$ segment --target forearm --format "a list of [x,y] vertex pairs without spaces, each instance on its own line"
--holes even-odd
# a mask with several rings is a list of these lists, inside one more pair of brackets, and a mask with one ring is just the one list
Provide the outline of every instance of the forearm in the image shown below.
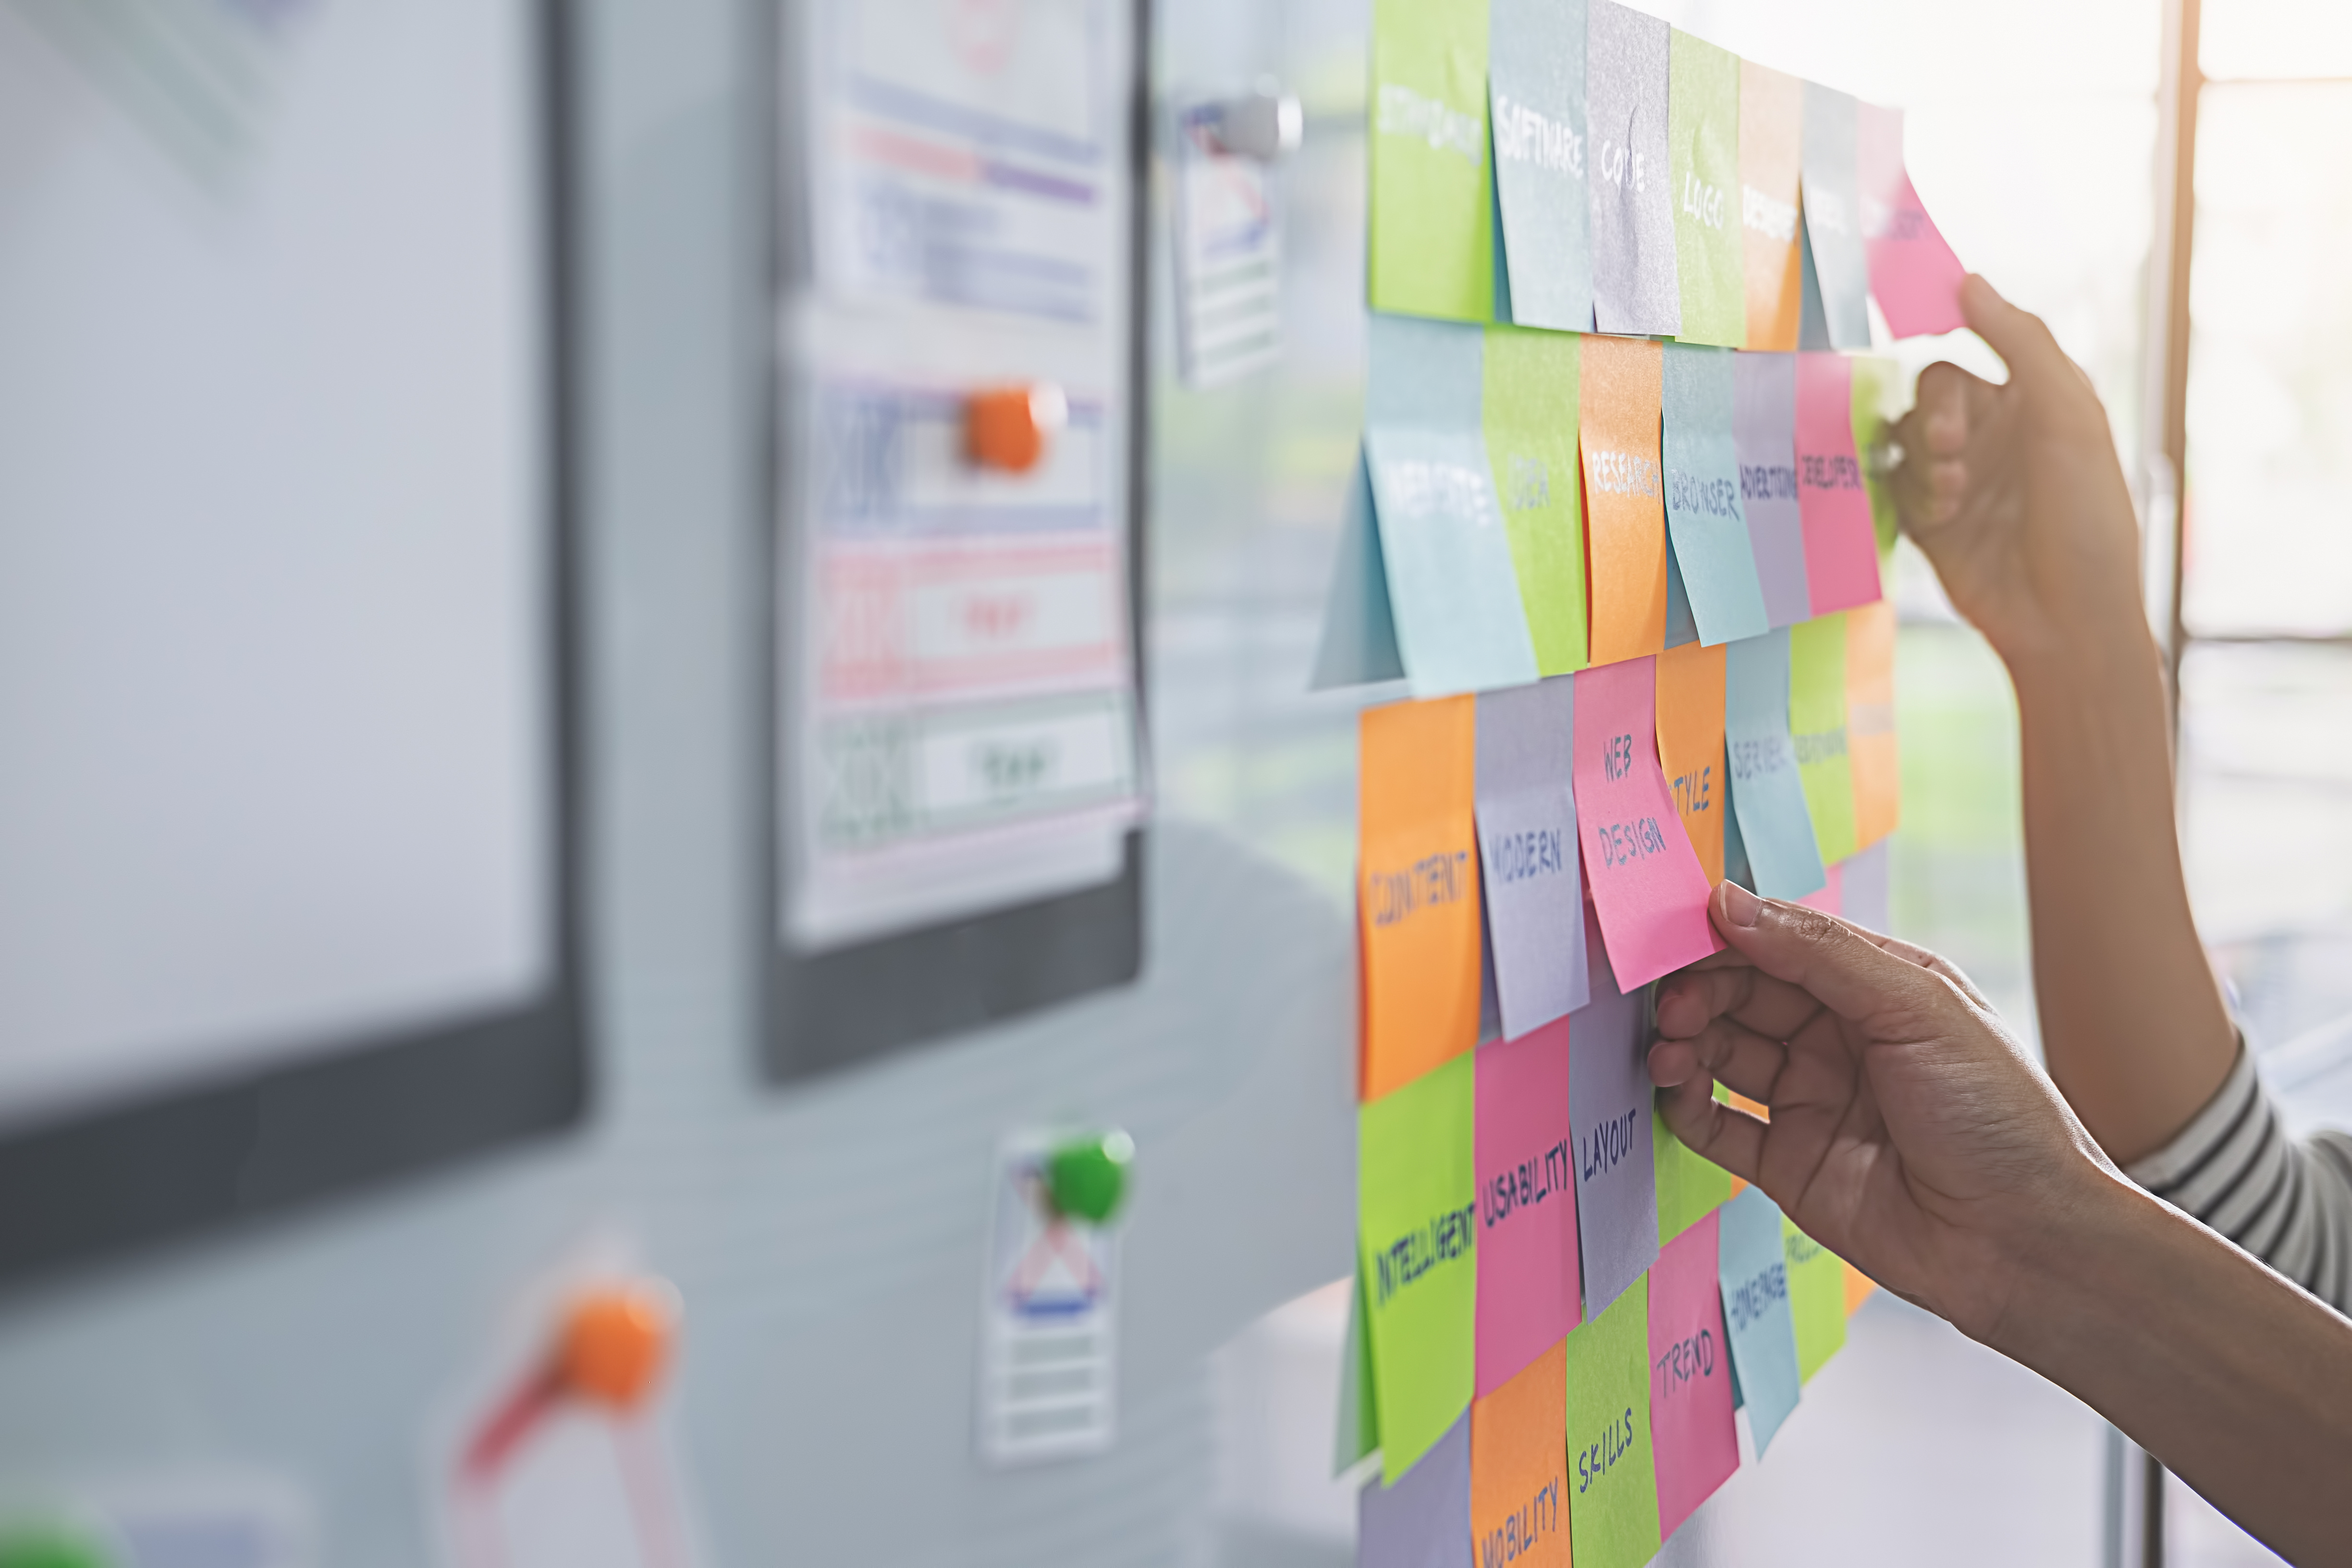
[[2045,1055],[2052,1075],[2111,1157],[2126,1163],[2162,1147],[2209,1100],[2233,1064],[2236,1038],[2189,912],[2175,823],[2168,717],[2158,653],[2133,610],[2111,627],[2083,627],[2070,650],[2010,661],[2021,712],[2024,819],[2036,987]]
[[2294,1563],[2352,1561],[2352,1492],[2344,1486],[2345,1456],[2352,1453],[2352,1325],[2221,1239],[2105,1172],[2090,1176],[2038,1244],[2013,1301],[1987,1341],[2084,1399],[2231,1517]]

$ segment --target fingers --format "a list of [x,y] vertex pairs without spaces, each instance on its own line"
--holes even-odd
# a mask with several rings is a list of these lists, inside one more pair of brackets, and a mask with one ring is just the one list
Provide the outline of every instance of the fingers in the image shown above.
[[1718,886],[1710,900],[1710,916],[1722,937],[1766,974],[1801,988],[1843,1018],[1864,1021],[1891,1006],[1916,1007],[1928,999],[1925,987],[1942,985],[1916,965],[1866,940],[1834,918],[1790,903],[1763,900],[1728,881]]
[[1895,435],[1904,455],[1896,474],[1897,502],[1906,522],[1915,530],[1948,523],[1958,515],[1967,495],[1969,475],[1967,455],[1971,433],[1979,426],[1978,406],[1999,390],[1956,365],[1940,362],[1920,374],[1914,406],[1897,425]]
[[1729,1016],[1747,1027],[1773,1039],[1786,1039],[1821,1011],[1821,1003],[1800,988],[1760,973],[1745,963],[1738,966],[1695,967],[1661,983],[1655,1015],[1657,1033],[1668,1038],[1691,1038],[1717,1016]]
[[1704,1078],[1685,1081],[1660,1096],[1659,1111],[1676,1136],[1696,1152],[1751,1184],[1756,1182],[1760,1166],[1766,1124],[1747,1112],[1715,1101]]
[[[1738,1094],[1761,1104],[1772,1104],[1774,1092],[1790,1059],[1790,1048],[1777,1038],[1759,1034],[1733,1020],[1718,1018],[1686,1041],[1661,1041],[1661,1047],[1675,1047],[1668,1061],[1686,1060],[1697,1069],[1675,1074],[1675,1082],[1685,1082],[1700,1074],[1721,1082]],[[1653,1079],[1657,1082],[1660,1066],[1654,1066]],[[1688,1050],[1689,1058],[1680,1058],[1680,1050]]]

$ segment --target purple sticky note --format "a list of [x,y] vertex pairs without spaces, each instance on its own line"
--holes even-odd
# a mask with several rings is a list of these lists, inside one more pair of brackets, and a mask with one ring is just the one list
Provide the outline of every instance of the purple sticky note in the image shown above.
[[1718,1284],[1719,1212],[1711,1212],[1664,1247],[1650,1272],[1649,1306],[1652,1424],[1662,1539],[1668,1536],[1738,1468],[1730,1357]]
[[1779,353],[1743,353],[1734,355],[1735,386],[1734,428],[1743,501],[1752,551],[1769,626],[1780,628],[1812,618],[1795,452],[1796,355]]
[[1570,1128],[1570,1023],[1563,1017],[1523,1037],[1481,1046],[1475,1060],[1475,1163],[1477,1184],[1477,1286],[1475,1345],[1476,1396],[1486,1398],[1557,1343],[1580,1321],[1576,1208]]
[[1655,1181],[1650,1116],[1654,1097],[1646,1068],[1645,995],[1638,986],[1631,994],[1619,993],[1597,925],[1588,905],[1588,947],[1592,1002],[1571,1016],[1570,1110],[1576,1173],[1583,1316],[1593,1319],[1648,1268],[1658,1256]]
[[1883,839],[1843,861],[1842,916],[1852,923],[1883,933],[1891,933],[1890,889],[1890,839]]
[[1360,1494],[1358,1568],[1474,1568],[1472,1547],[1469,1418],[1467,1411],[1395,1484],[1384,1486],[1375,1478]]
[[1501,1034],[1515,1039],[1570,1013],[1588,1001],[1589,986],[1581,914],[1582,890],[1573,788],[1574,678],[1563,675],[1533,685],[1483,694],[1477,698],[1475,813]]

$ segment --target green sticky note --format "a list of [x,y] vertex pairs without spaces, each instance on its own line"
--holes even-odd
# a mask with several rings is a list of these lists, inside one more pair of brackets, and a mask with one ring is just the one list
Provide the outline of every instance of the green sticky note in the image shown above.
[[1649,1276],[1644,1272],[1601,1313],[1570,1332],[1566,1342],[1570,1553],[1575,1568],[1643,1568],[1662,1545],[1651,1423],[1648,1327]]
[[1361,1248],[1351,1292],[1342,1364],[1342,1383],[1336,1426],[1333,1476],[1344,1474],[1380,1446],[1367,1327]]
[[1375,310],[1475,321],[1486,321],[1495,314],[1495,205],[1487,121],[1486,47],[1488,24],[1486,0],[1375,0],[1371,55],[1370,239],[1367,269],[1370,302]]
[[1790,627],[1790,729],[1805,799],[1812,823],[1821,860],[1826,866],[1847,858],[1859,849],[1847,732],[1844,613],[1838,611]]
[[1872,509],[1875,535],[1882,562],[1894,552],[1899,532],[1899,521],[1891,476],[1885,466],[1888,427],[1905,413],[1902,367],[1891,360],[1869,356],[1851,357],[1852,419],[1855,449]]
[[1806,1236],[1784,1214],[1782,1230],[1790,1305],[1796,1338],[1800,1380],[1808,1381],[1844,1343],[1846,1330],[1844,1267],[1842,1259]]
[[1374,1415],[1382,1446],[1384,1480],[1393,1482],[1440,1439],[1470,1404],[1473,1392],[1476,1260],[1475,1253],[1474,1055],[1466,1052],[1360,1109],[1359,1181],[1360,1237],[1370,1342]]
[[1681,300],[1680,342],[1740,347],[1746,343],[1745,258],[1739,174],[1739,58],[1729,52],[1675,28],[1671,37],[1669,105],[1669,183],[1675,218],[1675,258]]
[[1572,334],[1491,326],[1485,332],[1482,412],[1485,437],[1526,619],[1541,675],[1553,676],[1585,668],[1588,660],[1584,553],[1577,449],[1580,338]]
[[[1658,1234],[1661,1247],[1729,1200],[1731,1177],[1723,1168],[1690,1151],[1670,1130],[1662,1115],[1653,1107],[1654,1168],[1657,1197]],[[1728,1089],[1719,1082],[1714,1086],[1715,1099],[1727,1103]]]

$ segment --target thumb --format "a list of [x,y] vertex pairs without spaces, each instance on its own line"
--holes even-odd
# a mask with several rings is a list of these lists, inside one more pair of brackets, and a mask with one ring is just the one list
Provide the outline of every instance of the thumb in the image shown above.
[[2013,380],[2021,376],[2031,381],[2070,373],[2074,367],[2042,319],[2009,302],[1981,275],[1970,274],[1963,281],[1959,298],[1966,322],[1997,353],[2010,369]]
[[1727,943],[1763,973],[1801,988],[1838,1016],[1853,1021],[1865,1020],[1891,1006],[1909,1007],[1922,1000],[1922,984],[1941,984],[1928,972],[1867,940],[1832,916],[1777,900],[1765,900],[1727,880],[1717,886],[1710,903],[1710,918]]

